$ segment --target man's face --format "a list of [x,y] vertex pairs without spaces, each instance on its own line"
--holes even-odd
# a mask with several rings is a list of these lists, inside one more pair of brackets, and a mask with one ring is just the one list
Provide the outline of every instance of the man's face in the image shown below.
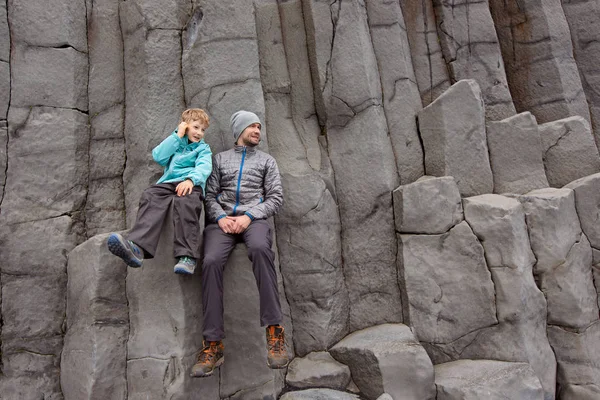
[[204,136],[204,132],[206,127],[200,120],[194,120],[188,123],[187,128],[186,134],[190,142],[198,142],[202,140]]
[[260,141],[261,127],[260,123],[254,123],[245,128],[241,134],[238,140],[237,144],[245,146],[254,146],[258,145]]

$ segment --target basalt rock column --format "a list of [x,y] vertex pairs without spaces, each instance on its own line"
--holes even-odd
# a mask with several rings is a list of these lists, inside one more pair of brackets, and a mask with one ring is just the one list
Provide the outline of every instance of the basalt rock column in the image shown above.
[[337,1],[332,3],[312,0],[303,3],[309,43],[309,53],[318,115],[327,133],[328,150],[335,176],[336,191],[342,224],[342,250],[345,280],[350,300],[350,331],[385,322],[402,321],[400,293],[396,280],[395,258],[396,248],[391,200],[391,193],[399,181],[382,104],[380,78],[368,28],[366,11],[360,1]]
[[432,0],[401,0],[400,2],[405,20],[412,57],[415,75],[422,101],[423,106],[427,106],[452,85],[442,53],[436,27],[436,23]]
[[444,58],[454,82],[463,79],[473,79],[477,81],[482,91],[482,96],[486,106],[486,120],[501,120],[511,116],[516,113],[508,87],[500,46],[489,9],[489,5],[487,0],[475,2],[468,0],[461,0],[450,2],[439,0],[433,0],[438,33]]
[[[301,69],[302,64],[308,70],[308,60],[305,47],[286,52],[284,46],[296,46],[306,40],[297,30],[286,26],[287,38],[283,38],[279,12],[289,20],[301,16],[300,2],[284,3],[279,11],[276,1],[264,1],[256,6],[258,42],[261,59],[261,75],[265,99],[266,117],[265,121],[270,130],[269,141],[270,152],[278,162],[284,189],[284,206],[276,217],[277,235],[281,267],[294,324],[294,340],[297,353],[303,355],[313,351],[326,350],[342,338],[348,332],[348,296],[342,271],[340,225],[338,208],[332,194],[317,170],[313,170],[306,156],[311,152],[303,143],[296,126],[301,126],[302,120],[293,114],[294,104],[303,98],[296,93],[291,93],[292,84],[312,86],[310,79],[301,80],[296,74],[296,69]],[[287,54],[291,59],[292,71],[288,71]],[[304,57],[297,53],[304,51]],[[290,75],[296,75],[293,81]],[[320,152],[318,147],[313,152]]]
[[578,115],[590,121],[590,114],[573,54],[568,25],[559,0],[489,0],[490,7],[501,46],[509,86],[517,112],[530,111],[540,124],[557,119]]
[[86,230],[89,237],[101,232],[125,229],[125,213],[122,175],[125,167],[124,112],[125,88],[123,62],[123,42],[119,24],[119,0],[91,0],[87,11],[90,15],[88,25],[89,67],[89,80],[88,91],[91,132],[90,151],[90,174],[89,191],[86,206]]
[[4,192],[6,166],[7,128],[7,118],[8,108],[10,101],[10,35],[7,16],[6,3],[0,4],[0,200]]
[[366,2],[370,32],[374,50],[381,79],[384,109],[401,183],[405,184],[415,181],[424,174],[423,161],[423,152],[417,130],[416,121],[416,114],[422,107],[420,97],[413,67],[404,18],[400,6],[397,2],[388,2],[381,0]]
[[[84,1],[63,2],[56,0],[42,5],[34,1],[7,1],[6,7],[11,35],[2,35],[2,42],[10,37],[10,102],[7,116],[4,102],[0,122],[7,117],[8,133],[2,139],[6,158],[4,194],[2,198],[0,222],[0,257],[3,261],[0,271],[2,299],[2,375],[0,381],[2,397],[28,400],[41,398],[60,399],[59,366],[63,340],[62,326],[65,314],[66,254],[80,242],[84,234],[82,213],[87,195],[89,130],[87,124],[87,79],[86,6]],[[0,68],[6,70],[8,43],[2,43]]]

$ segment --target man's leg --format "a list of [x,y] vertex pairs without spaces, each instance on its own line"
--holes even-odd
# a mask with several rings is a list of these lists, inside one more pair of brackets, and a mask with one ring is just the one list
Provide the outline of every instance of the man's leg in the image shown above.
[[220,341],[225,337],[224,333],[223,316],[223,270],[228,258],[236,243],[236,236],[224,233],[217,224],[209,224],[204,231],[204,254],[202,272],[202,287],[203,309],[203,336],[206,341]]
[[134,226],[127,235],[127,239],[132,241],[144,250],[145,258],[153,258],[155,254],[162,228],[164,220],[170,207],[171,202],[176,195],[174,190],[176,184],[168,183],[151,185],[143,193],[140,199],[139,207],[137,217]]
[[173,200],[174,204],[173,223],[174,227],[174,257],[180,257],[185,256],[197,259],[199,256],[200,219],[202,208],[203,195],[201,187],[194,187],[191,194],[184,196],[174,196]]
[[252,222],[242,234],[245,243],[248,249],[248,256],[252,263],[253,271],[259,291],[260,301],[260,320],[261,326],[275,325],[281,323],[282,317],[274,259],[274,253],[271,248],[272,244],[272,239],[271,228],[266,220],[257,220]]

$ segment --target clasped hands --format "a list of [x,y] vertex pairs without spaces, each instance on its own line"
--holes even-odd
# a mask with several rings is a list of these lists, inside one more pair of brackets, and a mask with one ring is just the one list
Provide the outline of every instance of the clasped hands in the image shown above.
[[240,216],[227,216],[222,218],[218,220],[218,224],[222,231],[229,234],[237,234],[241,233],[247,229],[251,222],[251,219],[246,215],[242,215]]

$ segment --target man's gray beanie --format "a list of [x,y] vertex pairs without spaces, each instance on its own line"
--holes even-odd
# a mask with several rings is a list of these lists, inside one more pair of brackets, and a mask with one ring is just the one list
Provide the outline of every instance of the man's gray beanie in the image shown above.
[[244,130],[251,124],[258,123],[262,125],[258,116],[251,112],[241,110],[234,113],[231,117],[230,122],[230,126],[235,140],[234,143],[236,143],[239,137]]

